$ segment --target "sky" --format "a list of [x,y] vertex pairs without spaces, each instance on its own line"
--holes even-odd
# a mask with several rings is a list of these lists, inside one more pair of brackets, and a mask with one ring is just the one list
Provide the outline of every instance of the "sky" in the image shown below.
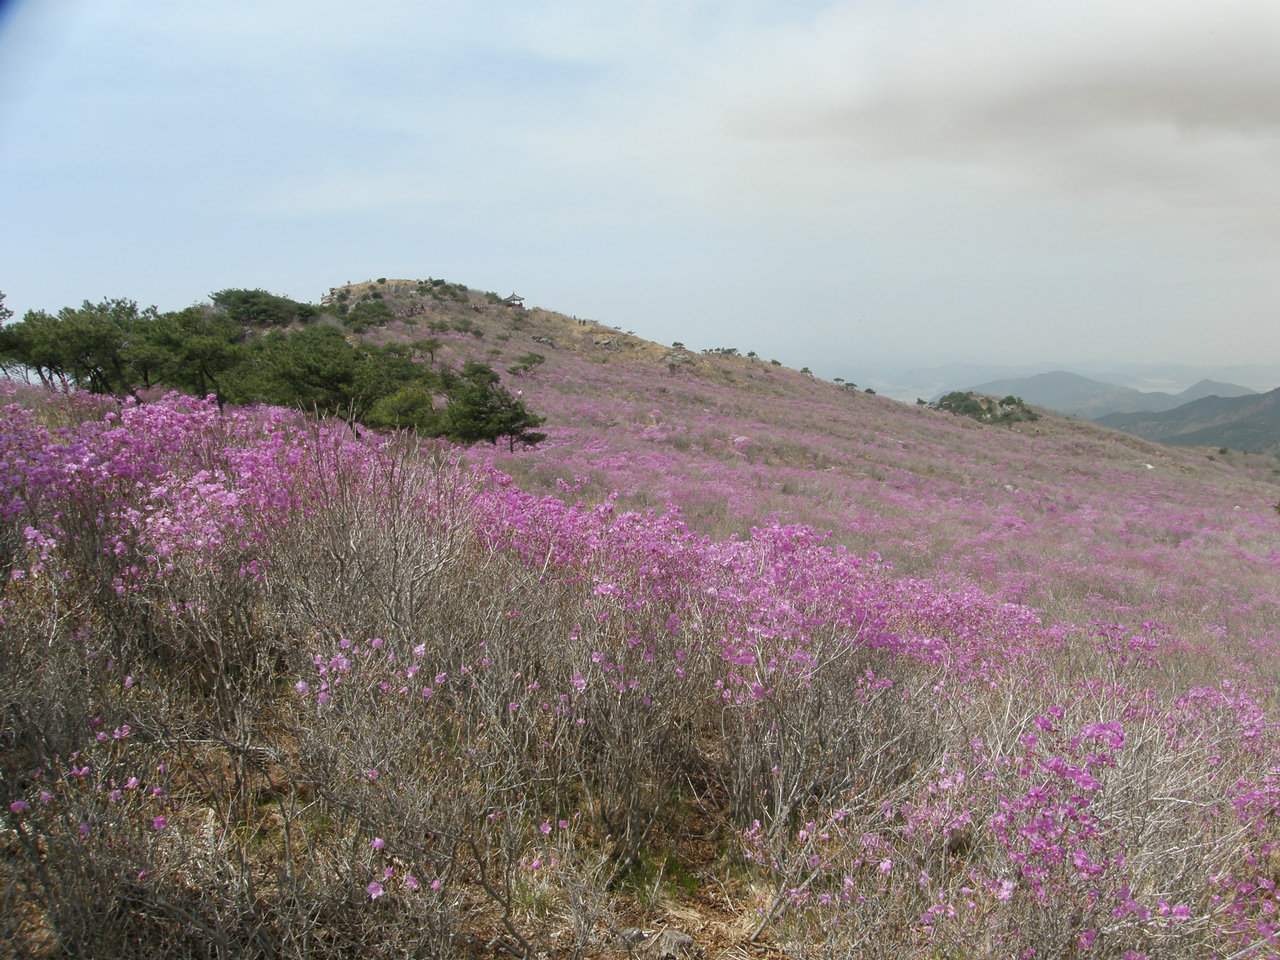
[[442,278],[692,348],[732,347],[857,382],[879,367],[978,362],[1059,366],[1103,363],[1280,364],[1280,3],[1227,0],[706,0],[537,0],[339,0],[0,0],[0,288],[15,316],[117,296],[176,310],[228,287],[258,287],[314,303],[332,286],[379,277]]

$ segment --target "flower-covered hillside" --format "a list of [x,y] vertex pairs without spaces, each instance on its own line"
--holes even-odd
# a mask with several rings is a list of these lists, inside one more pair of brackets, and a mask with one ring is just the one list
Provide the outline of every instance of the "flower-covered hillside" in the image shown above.
[[[232,410],[174,395],[139,406],[54,395],[6,405],[0,466],[4,579],[0,647],[3,938],[21,954],[124,956],[632,956],[637,952],[717,955],[1202,957],[1277,955],[1274,641],[1249,590],[1273,574],[1276,514],[1219,509],[1232,497],[1269,488],[1228,466],[1169,458],[1125,472],[1115,438],[1064,423],[1037,433],[995,433],[771,372],[782,381],[767,421],[752,394],[701,380],[669,388],[663,415],[642,426],[617,412],[612,447],[553,446],[518,460],[520,473],[583,488],[552,497],[445,446],[381,437],[271,408]],[[1235,570],[1210,571],[1230,592],[1184,628],[1174,602],[1129,583],[1101,593],[1107,573],[1139,569],[1141,552],[1193,587],[1182,556],[1234,557]],[[685,470],[676,499],[723,471],[724,511],[627,510],[642,488],[591,495],[650,450],[654,477]],[[747,512],[794,498],[808,518],[848,495],[848,517],[830,537],[781,513],[748,521]],[[764,486],[769,456],[785,471],[809,456],[830,498]],[[1013,463],[1022,474],[996,503],[988,486]],[[845,544],[882,537],[897,564]],[[802,435],[790,418],[822,415],[829,433]],[[641,385],[610,364],[617,399]],[[694,402],[708,412],[701,428],[674,419]],[[1024,604],[1010,603],[1018,568],[1030,573]],[[939,494],[918,481],[933,454]],[[554,438],[557,413],[550,389],[540,393]],[[1053,589],[1072,618],[1052,616]],[[715,430],[739,416],[721,448]]]

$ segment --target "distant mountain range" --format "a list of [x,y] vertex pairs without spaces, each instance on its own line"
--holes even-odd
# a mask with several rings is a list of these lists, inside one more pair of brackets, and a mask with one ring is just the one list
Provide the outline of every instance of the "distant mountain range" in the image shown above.
[[1101,381],[1064,371],[1055,371],[1031,376],[997,379],[966,388],[973,392],[996,396],[1014,395],[1031,404],[1057,412],[1097,419],[1114,414],[1156,413],[1171,410],[1205,398],[1235,398],[1259,395],[1249,387],[1205,379],[1178,393],[1148,392]]
[[1280,455],[1280,387],[1267,393],[1233,397],[1207,396],[1163,412],[1118,413],[1096,418],[1098,423],[1120,429],[1152,441],[1183,446],[1213,446],[1251,452]]

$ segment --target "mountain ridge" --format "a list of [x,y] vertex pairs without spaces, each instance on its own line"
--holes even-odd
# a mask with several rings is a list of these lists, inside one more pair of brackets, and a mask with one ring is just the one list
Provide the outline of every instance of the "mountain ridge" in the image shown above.
[[1239,397],[1206,396],[1167,411],[1108,415],[1097,419],[1100,424],[1124,430],[1152,441],[1181,446],[1213,446],[1263,454],[1280,454],[1280,388],[1265,393]]
[[1112,414],[1167,411],[1188,402],[1212,395],[1227,397],[1251,395],[1257,392],[1241,385],[1203,379],[1177,394],[1160,391],[1144,391],[1099,380],[1062,370],[1042,374],[993,380],[966,388],[973,392],[999,396],[1013,394],[1032,404],[1059,412],[1094,419]]

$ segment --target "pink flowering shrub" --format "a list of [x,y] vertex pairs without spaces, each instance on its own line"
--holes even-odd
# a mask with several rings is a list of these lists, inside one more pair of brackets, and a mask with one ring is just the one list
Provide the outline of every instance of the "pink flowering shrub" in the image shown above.
[[[733,535],[714,537],[677,507],[636,508],[632,493],[587,500],[609,451],[600,443],[554,497],[525,491],[491,463],[470,464],[448,447],[366,435],[271,408],[220,413],[212,402],[172,396],[47,428],[35,410],[8,405],[0,435],[0,543],[7,574],[0,597],[0,818],[8,858],[0,876],[3,938],[71,953],[234,956],[463,955],[483,947],[510,955],[622,956],[630,919],[684,894],[674,875],[690,878],[723,933],[838,956],[1196,957],[1277,955],[1277,733],[1268,636],[1208,650],[1174,622],[1110,599],[1088,620],[1057,618],[1044,590],[1097,587],[1091,576],[1050,585],[1015,546],[1034,524],[1008,503],[988,530],[955,533],[956,570],[925,576],[802,524],[760,514]],[[721,435],[710,423],[680,427],[648,403],[634,432],[647,450],[685,440],[743,472],[801,456],[762,423]],[[1143,499],[1119,534],[1158,560],[1227,526],[1181,502],[1178,523]],[[1024,495],[1047,518],[1069,505],[1077,524],[1116,523],[1075,487]],[[924,508],[923,493],[886,467],[885,481],[910,511]],[[713,496],[749,508],[736,471]],[[899,441],[881,437],[878,448],[902,470]],[[898,530],[900,557],[923,529]],[[1248,545],[1250,571],[1273,563]],[[808,465],[805,483],[825,482],[820,464]]]

